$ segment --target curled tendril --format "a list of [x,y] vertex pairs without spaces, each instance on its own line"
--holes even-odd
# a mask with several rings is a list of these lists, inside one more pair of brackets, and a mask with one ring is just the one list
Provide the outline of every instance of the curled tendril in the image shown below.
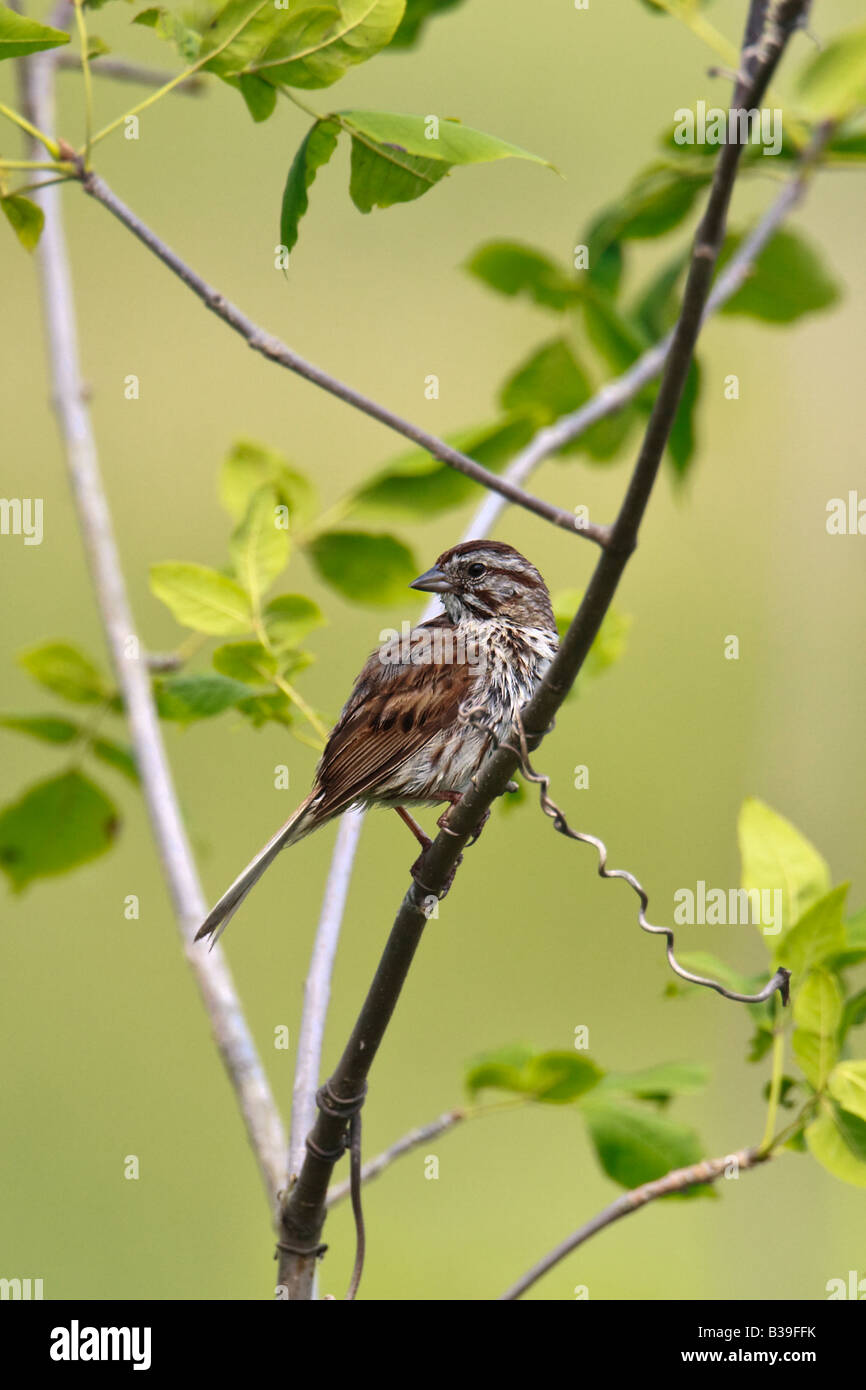
[[761,991],[755,994],[746,994],[727,989],[720,982],[690,972],[677,962],[674,952],[674,932],[670,927],[654,925],[647,920],[648,895],[638,879],[629,871],[607,868],[608,851],[603,841],[592,834],[576,831],[569,825],[564,813],[549,795],[550,777],[535,772],[530,763],[526,734],[519,712],[514,717],[520,745],[517,749],[509,742],[500,741],[487,722],[487,712],[481,707],[472,707],[466,702],[460,709],[461,716],[466,722],[488,734],[496,747],[506,748],[518,758],[522,774],[527,781],[539,786],[539,799],[542,810],[551,819],[556,830],[568,838],[594,846],[598,855],[598,875],[605,879],[620,879],[628,883],[640,900],[638,921],[643,931],[666,937],[666,956],[671,969],[679,976],[690,983],[711,989],[728,999],[743,1003],[759,1003],[769,999],[778,989],[784,1006],[788,1004],[790,972],[781,966]]

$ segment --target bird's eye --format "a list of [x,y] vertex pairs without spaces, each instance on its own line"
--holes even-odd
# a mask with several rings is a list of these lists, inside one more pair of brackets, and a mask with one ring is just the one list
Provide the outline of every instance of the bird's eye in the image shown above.
[[469,565],[467,572],[470,577],[477,578],[483,575],[486,570],[486,565],[481,562],[475,562]]

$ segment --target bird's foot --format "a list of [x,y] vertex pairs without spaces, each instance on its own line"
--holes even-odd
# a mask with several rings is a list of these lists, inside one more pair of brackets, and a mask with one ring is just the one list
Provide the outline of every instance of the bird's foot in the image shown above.
[[[450,805],[448,810],[443,810],[442,814],[435,824],[448,835],[456,834],[448,824],[448,813],[450,809],[463,799],[463,792],[456,791],[449,797]],[[491,817],[491,813],[488,808],[466,842],[467,845],[473,845]]]
[[423,851],[410,869],[410,873],[419,889],[428,897],[438,900],[444,899],[453,884],[457,870],[462,862],[463,856],[461,852],[455,863],[450,869],[441,889],[437,892],[424,883],[420,876],[425,855]]
[[466,845],[472,846],[477,841],[490,817],[491,813],[490,807],[485,812]]

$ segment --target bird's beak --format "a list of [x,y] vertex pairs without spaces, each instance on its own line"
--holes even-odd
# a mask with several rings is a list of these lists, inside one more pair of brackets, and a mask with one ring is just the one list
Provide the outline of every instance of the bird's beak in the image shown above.
[[453,592],[453,586],[451,581],[443,571],[434,566],[427,571],[410,584],[411,589],[440,594]]

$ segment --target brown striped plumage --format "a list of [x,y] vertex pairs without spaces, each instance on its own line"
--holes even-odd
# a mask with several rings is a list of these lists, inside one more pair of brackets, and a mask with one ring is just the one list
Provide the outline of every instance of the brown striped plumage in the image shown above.
[[309,796],[223,895],[196,934],[217,939],[249,891],[281,849],[293,843],[353,805],[381,804],[396,807],[411,826],[405,806],[456,801],[468,785],[491,744],[491,735],[468,724],[460,715],[460,705],[482,706],[488,711],[488,724],[498,737],[504,737],[516,711],[527,702],[556,651],[557,634],[548,592],[540,573],[511,546],[488,540],[466,542],[445,552],[411,587],[440,595],[446,613],[382,644],[368,659],[328,740]]

